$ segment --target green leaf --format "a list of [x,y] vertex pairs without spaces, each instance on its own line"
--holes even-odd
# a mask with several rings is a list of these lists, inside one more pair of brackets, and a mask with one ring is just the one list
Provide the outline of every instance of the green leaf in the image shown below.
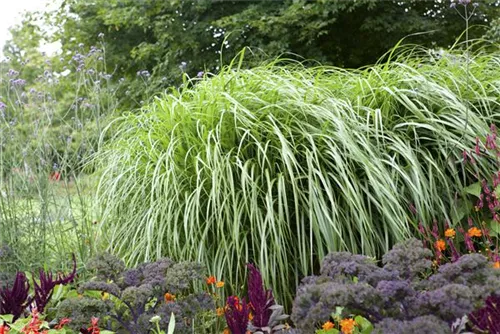
[[[67,332],[65,328],[61,328],[63,329],[51,329],[46,333],[51,334],[66,334]],[[101,333],[103,333],[102,330]]]
[[497,198],[500,198],[500,185],[498,185],[494,190],[494,192],[497,196]]
[[359,315],[355,317],[355,322],[359,325],[360,333],[363,334],[370,334],[373,330],[373,326],[371,322],[365,318]]
[[175,317],[174,313],[171,313],[171,315],[168,327],[167,334],[172,334],[174,333],[175,325]]
[[7,314],[5,315],[0,315],[0,319],[4,321],[4,322],[11,323],[13,322],[13,315]]
[[487,225],[490,233],[491,235],[496,236],[500,235],[500,223],[494,220],[490,220]]
[[481,191],[481,184],[479,181],[468,186],[463,189],[464,191],[465,192],[479,198]]
[[459,222],[467,216],[470,215],[471,209],[472,211],[473,206],[471,202],[466,200],[459,200],[456,205],[454,209],[451,213],[451,217],[453,224],[457,224]]
[[322,329],[316,330],[315,334],[338,334],[341,332],[337,329],[334,328],[327,330]]

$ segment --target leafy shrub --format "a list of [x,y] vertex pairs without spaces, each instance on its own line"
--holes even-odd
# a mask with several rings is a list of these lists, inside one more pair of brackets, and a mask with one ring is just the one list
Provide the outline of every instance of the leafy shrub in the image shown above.
[[[245,273],[240,263],[255,262],[279,299],[286,302],[301,277],[313,273],[321,258],[330,252],[347,250],[372,256],[382,255],[393,244],[410,236],[415,227],[409,221],[409,205],[414,204],[424,224],[429,225],[434,217],[448,216],[455,206],[455,195],[465,187],[461,166],[450,161],[462,159],[461,153],[475,142],[475,136],[487,134],[488,124],[499,109],[499,83],[493,74],[498,70],[499,55],[440,53],[416,48],[411,51],[396,49],[394,61],[355,71],[320,66],[307,69],[299,65],[278,63],[244,70],[229,66],[219,74],[187,82],[184,87],[161,96],[139,113],[129,114],[117,120],[109,132],[113,137],[98,155],[102,175],[98,191],[103,213],[103,234],[108,245],[132,264],[162,256],[205,263],[211,272],[224,277],[229,284],[237,286],[243,282]],[[469,62],[470,85],[465,84],[464,62]],[[490,165],[483,164],[478,167],[488,171]],[[465,170],[465,179],[473,172]]]
[[[82,283],[79,288],[81,298],[70,298],[60,303],[58,307],[58,318],[66,317],[73,319],[69,327],[80,329],[91,316],[98,316],[109,321],[108,329],[127,333],[140,334],[155,329],[154,325],[150,320],[155,316],[160,316],[159,326],[163,329],[167,329],[171,314],[175,315],[176,322],[175,333],[191,333],[193,326],[203,326],[194,320],[205,312],[216,310],[212,295],[205,293],[189,293],[195,281],[202,279],[202,266],[195,263],[176,263],[166,257],[155,262],[145,263],[130,269],[126,269],[124,263],[116,257],[109,254],[102,254],[89,262],[88,269],[95,273],[94,279]],[[91,292],[98,292],[97,297]]]
[[314,332],[316,324],[327,322],[338,307],[344,307],[347,314],[353,313],[360,314],[373,323],[375,332],[387,334],[395,333],[414,333],[414,329],[421,327],[424,333],[443,333],[450,332],[451,325],[457,320],[482,307],[487,298],[500,290],[500,271],[493,268],[487,258],[479,254],[469,254],[461,256],[457,261],[440,266],[436,272],[432,273],[432,252],[424,247],[416,238],[397,245],[383,257],[383,267],[379,267],[367,257],[343,252],[330,254],[323,260],[320,276],[307,277],[298,289],[292,312],[292,319],[299,329],[307,333]]

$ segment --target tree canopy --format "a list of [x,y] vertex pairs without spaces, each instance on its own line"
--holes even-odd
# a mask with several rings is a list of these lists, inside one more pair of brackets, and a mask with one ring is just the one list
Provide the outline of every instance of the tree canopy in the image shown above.
[[[64,0],[58,10],[46,16],[45,21],[56,32],[44,38],[62,43],[62,57],[69,61],[79,49],[79,45],[91,46],[101,42],[98,36],[104,34],[106,66],[113,72],[115,80],[124,77],[131,81],[126,90],[128,103],[139,103],[144,97],[167,87],[180,84],[184,73],[192,77],[203,71],[217,72],[221,64],[227,64],[243,47],[250,47],[254,55],[246,59],[246,64],[250,66],[262,60],[284,55],[288,57],[318,61],[324,64],[354,68],[374,63],[404,37],[406,42],[433,47],[448,47],[454,44],[466,28],[463,18],[465,6],[450,7],[450,2],[442,0],[425,0],[383,1],[361,0],[356,1],[324,0],[309,1],[301,0],[224,1],[212,0],[183,1],[179,0],[158,1],[154,0]],[[496,0],[484,0],[476,7],[470,21],[470,38],[482,37],[490,29],[489,37],[497,36],[499,20],[493,20],[500,15],[500,3]],[[29,19],[23,25],[13,30],[14,38],[5,50],[7,54],[16,57],[15,51],[30,44],[37,32]],[[136,76],[141,70],[153,74],[144,87],[144,77]]]

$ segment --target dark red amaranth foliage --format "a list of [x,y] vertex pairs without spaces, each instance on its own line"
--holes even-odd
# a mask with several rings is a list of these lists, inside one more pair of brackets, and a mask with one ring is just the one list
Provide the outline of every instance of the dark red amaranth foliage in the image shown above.
[[225,316],[227,324],[232,334],[246,334],[249,320],[249,308],[247,303],[245,299],[240,302],[239,298],[235,296],[229,296],[226,303]]
[[62,284],[63,285],[67,284],[73,281],[76,276],[76,258],[73,253],[73,269],[70,274],[65,276],[61,274],[58,274],[55,280],[52,273],[41,270],[39,272],[39,283],[33,278],[34,290],[34,300],[37,308],[39,312],[43,313],[44,310],[51,298],[53,293],[53,289],[58,285]]
[[67,284],[73,281],[76,275],[76,259],[73,254],[73,271],[68,275],[58,274],[56,280],[51,273],[40,270],[39,275],[39,284],[33,277],[34,291],[34,296],[30,298],[29,294],[30,286],[27,278],[25,274],[21,272],[17,272],[12,288],[8,285],[1,289],[0,290],[0,314],[11,314],[14,316],[14,320],[18,319],[30,305],[34,300],[35,304],[34,306],[41,314],[52,297],[53,289],[60,284]]
[[29,305],[30,301],[28,297],[30,287],[27,278],[25,274],[21,272],[18,272],[11,289],[8,285],[0,290],[0,314],[10,314],[14,316],[14,320],[18,319],[23,313],[27,306]]
[[253,264],[248,264],[247,266],[249,270],[248,277],[248,296],[253,316],[252,323],[255,326],[260,328],[268,326],[272,311],[271,306],[275,305],[275,301],[271,290],[265,290],[261,274],[257,268]]
[[473,313],[469,315],[469,319],[475,326],[481,330],[491,334],[500,334],[500,296],[496,295],[492,295],[487,299],[484,307]]

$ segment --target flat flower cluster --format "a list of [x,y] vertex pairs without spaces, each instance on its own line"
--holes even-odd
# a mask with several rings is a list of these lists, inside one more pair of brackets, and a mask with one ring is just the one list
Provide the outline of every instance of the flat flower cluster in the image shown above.
[[383,257],[383,267],[379,266],[367,257],[344,252],[331,253],[323,261],[320,275],[307,277],[299,288],[293,306],[292,319],[298,328],[305,333],[311,333],[317,330],[316,324],[324,324],[332,319],[332,315],[338,307],[343,307],[345,314],[360,314],[374,324],[374,333],[395,334],[420,332],[425,333],[451,333],[451,327],[453,323],[483,306],[488,297],[500,291],[500,271],[494,268],[487,258],[479,254],[469,254],[461,256],[457,261],[440,266],[434,273],[432,269],[432,251],[424,247],[420,240],[411,239],[397,245]]

